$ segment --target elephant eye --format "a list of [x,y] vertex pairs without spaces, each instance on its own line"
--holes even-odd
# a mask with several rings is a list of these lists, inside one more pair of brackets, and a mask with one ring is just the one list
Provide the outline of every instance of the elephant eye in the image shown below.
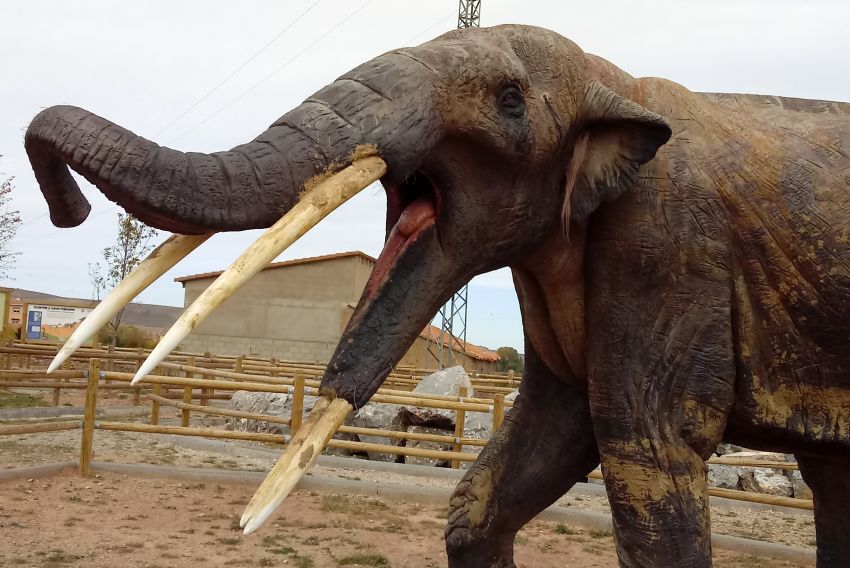
[[502,113],[512,117],[520,117],[524,115],[525,109],[525,101],[521,90],[516,84],[510,84],[502,92],[499,99],[499,106]]

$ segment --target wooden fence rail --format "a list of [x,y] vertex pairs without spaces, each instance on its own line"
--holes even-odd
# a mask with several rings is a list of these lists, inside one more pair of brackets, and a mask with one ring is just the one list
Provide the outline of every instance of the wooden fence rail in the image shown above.
[[[0,371],[0,387],[23,384],[38,386],[33,388],[86,388],[85,414],[82,421],[47,422],[32,424],[0,425],[0,435],[7,435],[82,429],[80,449],[80,472],[86,476],[90,471],[94,431],[99,430],[181,435],[284,444],[301,423],[304,396],[318,394],[318,382],[305,371],[306,366],[245,365],[245,359],[234,359],[232,369],[216,369],[205,364],[211,357],[207,354],[205,360],[200,361],[192,355],[186,355],[184,361],[169,361],[161,364],[157,374],[150,375],[141,386],[131,389],[128,384],[134,373],[101,370],[101,359],[91,358],[87,371],[62,371],[48,376],[38,371]],[[374,452],[447,461],[453,468],[476,459],[478,454],[463,451],[464,447],[481,448],[487,441],[463,437],[466,412],[492,413],[494,427],[498,427],[509,404],[499,392],[493,399],[465,397],[465,389],[461,389],[459,396],[423,395],[402,390],[383,388],[372,398],[373,402],[395,404],[454,411],[456,425],[455,436],[348,426],[339,427],[338,433],[442,444],[452,449],[446,450],[332,439],[328,447],[358,452]],[[151,404],[151,424],[95,420],[99,389],[134,390]],[[237,391],[291,393],[294,400],[291,419],[209,406],[210,399],[225,398]],[[253,432],[243,432],[190,426],[192,413],[245,419],[291,426],[289,435]],[[812,501],[730,490],[711,488],[708,494],[742,501],[778,505],[801,509],[812,509]],[[794,463],[728,458],[712,458],[709,463],[746,467],[762,467],[778,469],[798,469]],[[159,425],[159,410],[163,405],[181,411],[181,426]],[[270,374],[262,375],[245,372],[252,367],[264,367]],[[601,479],[601,473],[594,471],[588,477]],[[182,394],[173,393],[170,388],[182,390]],[[196,399],[203,403],[193,404]]]

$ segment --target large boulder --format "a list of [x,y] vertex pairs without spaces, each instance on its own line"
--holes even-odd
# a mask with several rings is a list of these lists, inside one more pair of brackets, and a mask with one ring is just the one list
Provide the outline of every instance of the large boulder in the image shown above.
[[[228,409],[257,414],[268,415],[286,419],[291,418],[292,402],[294,395],[290,393],[271,393],[240,391],[235,391],[228,404]],[[284,434],[289,432],[288,426],[269,422],[242,418],[230,417],[227,421],[227,427],[232,430],[250,432],[258,432]],[[304,411],[305,415],[311,411],[319,397],[304,395]]]
[[[369,403],[362,408],[345,423],[353,426],[449,436],[454,437],[456,413],[452,410],[423,408],[407,405],[403,406]],[[433,394],[447,396],[458,396],[460,387],[467,387],[467,397],[472,397],[474,393],[469,377],[463,368],[458,366],[443,370],[424,377],[412,393]],[[467,438],[480,439],[488,439],[492,431],[492,417],[490,413],[468,412],[465,416],[463,437]],[[387,445],[404,445],[408,447],[450,451],[454,444],[447,443],[412,440],[402,440],[380,436],[358,435],[360,441],[369,443]],[[447,460],[412,456],[402,458],[396,455],[377,451],[368,451],[368,457],[373,460],[410,463],[420,465],[449,466]],[[463,452],[476,454],[480,452],[481,447],[465,446]],[[471,462],[461,462],[464,467]]]
[[[388,430],[405,431],[410,424],[406,417],[401,411],[400,405],[376,403],[369,402],[347,418],[345,424],[350,426]],[[356,434],[358,440],[365,443],[397,446],[403,444],[403,440],[379,436]],[[378,461],[393,462],[399,461],[400,456],[383,452],[369,451],[367,453],[370,460]]]
[[709,464],[708,477],[709,486],[719,488],[737,490],[739,485],[739,480],[741,469],[733,466],[717,464]]
[[[452,451],[453,445],[449,443],[415,440],[406,440],[405,447],[421,449],[445,451]],[[412,456],[405,456],[405,464],[424,465],[440,467],[449,467],[450,464],[448,460],[428,457]],[[411,433],[438,435],[444,436],[449,435],[446,430],[435,428],[419,426],[409,426],[407,431]]]
[[793,493],[792,484],[788,477],[781,471],[776,469],[756,467],[742,471],[740,475],[740,488],[745,491],[780,496],[790,497]]
[[[412,392],[414,395],[418,393],[451,396],[457,396],[461,387],[467,387],[467,397],[474,397],[474,392],[470,378],[461,365],[445,369],[424,377]],[[423,408],[412,406],[404,406],[401,411],[406,415],[405,420],[413,425],[434,427],[448,429],[454,429],[455,411],[446,409]]]
[[715,454],[719,456],[724,456],[741,452],[746,451],[743,447],[735,445],[728,443],[719,443],[715,450]]

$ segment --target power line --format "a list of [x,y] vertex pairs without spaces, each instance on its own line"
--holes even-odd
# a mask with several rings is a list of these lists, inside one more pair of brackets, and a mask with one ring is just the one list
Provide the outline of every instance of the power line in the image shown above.
[[375,0],[368,0],[363,4],[351,13],[342,20],[300,51],[298,53],[248,88],[239,95],[218,109],[198,123],[178,136],[167,141],[166,144],[174,143],[195,130],[237,102],[273,76],[296,60],[309,50],[320,42],[373,2]]
[[315,0],[311,5],[249,58],[240,65],[216,85],[193,103],[185,110],[170,122],[155,133],[152,137],[154,139],[161,134],[194,109],[255,59],[316,7],[322,0]]
[[[31,244],[31,243],[36,242],[48,237],[59,236],[66,236],[63,231],[55,231],[46,232],[34,238],[27,240],[22,243],[17,243],[16,246],[19,247]],[[111,212],[115,212],[118,210],[118,206],[115,205],[109,206],[93,214],[90,213],[86,220],[87,222],[102,216],[107,213]],[[33,221],[49,214],[49,212],[31,220]]]
[[454,18],[456,15],[454,11],[452,11],[444,16],[439,20],[429,27],[423,31],[418,33],[410,38],[404,42],[405,45],[410,44],[421,36],[429,32],[442,24],[447,20]]

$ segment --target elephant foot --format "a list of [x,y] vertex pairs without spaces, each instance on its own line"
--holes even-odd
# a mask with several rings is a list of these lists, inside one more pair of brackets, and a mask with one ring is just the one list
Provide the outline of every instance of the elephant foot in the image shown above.
[[472,471],[457,487],[450,503],[448,518],[445,534],[446,548],[450,568],[516,568],[513,558],[513,546],[515,533],[498,535],[481,529],[481,519],[485,502],[482,493],[489,493],[490,488],[483,474],[487,472]]

